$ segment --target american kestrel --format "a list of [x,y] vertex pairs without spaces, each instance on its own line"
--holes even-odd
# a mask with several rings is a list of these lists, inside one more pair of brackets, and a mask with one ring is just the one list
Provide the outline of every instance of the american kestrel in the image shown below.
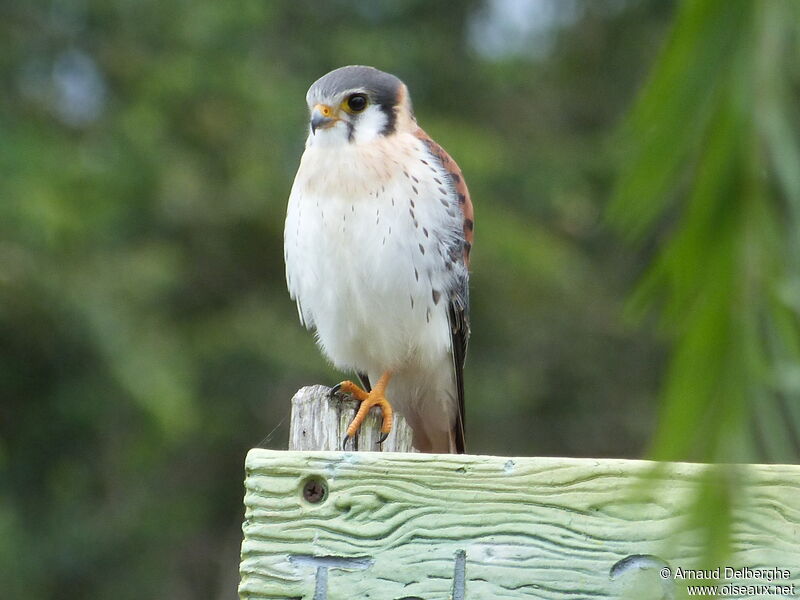
[[358,413],[347,431],[344,444],[353,436],[371,407],[378,404],[383,412],[382,441],[392,429],[392,402],[414,430],[414,447],[425,452],[464,452],[464,397],[463,370],[469,332],[468,264],[473,234],[473,208],[461,171],[451,157],[417,125],[406,85],[393,75],[365,66],[346,66],[330,72],[312,84],[305,97],[310,111],[310,131],[289,198],[284,238],[287,283],[291,297],[296,300],[301,323],[315,331],[319,347],[337,368],[356,372],[364,388],[346,380],[333,388],[362,401]]

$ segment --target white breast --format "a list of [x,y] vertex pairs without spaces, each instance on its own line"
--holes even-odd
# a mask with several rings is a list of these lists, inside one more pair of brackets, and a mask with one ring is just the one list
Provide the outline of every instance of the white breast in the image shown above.
[[420,141],[411,135],[394,135],[391,146],[385,141],[339,148],[308,147],[304,155],[290,196],[285,229],[285,253],[287,280],[291,296],[297,301],[303,322],[315,330],[322,350],[337,367],[372,374],[440,361],[449,354],[450,340],[447,312],[449,294],[465,267],[448,256],[461,229],[461,216],[453,205],[449,179],[434,162]]

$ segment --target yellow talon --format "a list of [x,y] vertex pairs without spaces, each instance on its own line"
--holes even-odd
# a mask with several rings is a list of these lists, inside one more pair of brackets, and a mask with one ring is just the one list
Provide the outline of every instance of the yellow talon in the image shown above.
[[358,411],[355,417],[348,427],[344,439],[343,448],[349,438],[354,437],[372,407],[377,405],[381,407],[382,415],[381,435],[378,443],[385,441],[391,431],[393,422],[393,410],[385,395],[385,390],[391,377],[391,372],[386,372],[381,377],[370,392],[365,391],[351,381],[345,381],[336,386],[333,390],[349,394],[361,403]]
[[358,401],[363,401],[367,399],[368,393],[356,384],[348,380],[349,381],[344,381],[336,385],[332,390],[332,394],[340,392],[351,396]]

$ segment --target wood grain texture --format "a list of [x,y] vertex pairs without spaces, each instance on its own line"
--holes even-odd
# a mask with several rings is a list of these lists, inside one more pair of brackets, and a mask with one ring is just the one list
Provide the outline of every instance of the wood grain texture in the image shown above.
[[[346,430],[356,413],[359,403],[354,400],[338,395],[331,397],[329,387],[318,385],[301,388],[293,397],[290,424],[289,450],[340,450]],[[395,412],[393,428],[387,439],[379,447],[378,443],[382,414],[379,407],[373,407],[367,417],[354,441],[348,442],[348,449],[390,452],[414,452],[412,445],[413,433],[402,416]]]
[[[528,598],[570,600],[605,598],[665,599],[681,597],[682,582],[660,579],[661,567],[700,568],[702,541],[691,520],[689,506],[709,467],[695,464],[667,464],[655,470],[654,463],[641,461],[355,452],[291,452],[256,449],[248,453],[240,594],[245,599],[350,600],[448,599],[467,600]],[[725,563],[737,567],[778,567],[791,570],[791,579],[772,583],[800,583],[800,466],[771,465],[736,468],[732,536],[734,555]],[[302,490],[311,477],[323,482],[328,491],[324,500],[313,505],[304,499]]]

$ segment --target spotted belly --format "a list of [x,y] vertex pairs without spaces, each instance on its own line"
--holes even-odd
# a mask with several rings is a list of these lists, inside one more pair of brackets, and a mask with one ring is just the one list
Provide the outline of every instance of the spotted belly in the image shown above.
[[[292,270],[287,256],[287,275],[306,324],[316,329],[318,342],[328,358],[339,368],[366,372],[401,368],[404,364],[429,360],[448,352],[449,332],[443,295],[442,258],[439,232],[421,225],[416,202],[384,188],[361,200],[300,198],[290,209],[297,211],[295,233],[287,231],[287,253],[292,255]],[[294,245],[294,249],[288,253],[288,245]]]

